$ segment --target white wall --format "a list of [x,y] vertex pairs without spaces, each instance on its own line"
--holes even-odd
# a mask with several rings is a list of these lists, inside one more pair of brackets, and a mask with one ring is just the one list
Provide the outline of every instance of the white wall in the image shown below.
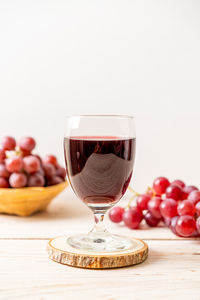
[[99,113],[106,114],[135,114],[137,129],[137,154],[134,180],[136,189],[141,190],[152,181],[155,176],[164,174],[172,178],[181,177],[189,183],[194,183],[200,186],[200,62],[200,0],[140,0],[136,1],[132,0],[83,0],[0,0],[0,136],[11,134],[18,137],[22,135],[32,135],[36,137],[39,144],[38,150],[43,154],[53,152],[63,159],[62,140],[64,130],[65,116],[69,114]]

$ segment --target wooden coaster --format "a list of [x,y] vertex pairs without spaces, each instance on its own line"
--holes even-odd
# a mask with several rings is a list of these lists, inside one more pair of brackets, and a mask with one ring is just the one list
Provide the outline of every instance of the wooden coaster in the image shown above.
[[88,251],[88,252],[70,247],[66,242],[67,238],[63,239],[63,235],[62,237],[57,237],[50,240],[47,246],[47,250],[48,252],[49,258],[59,263],[69,265],[75,267],[94,269],[115,268],[128,266],[138,264],[142,262],[147,258],[148,254],[148,247],[146,243],[141,240],[137,239],[131,239],[133,243],[133,248],[123,251],[108,253],[110,252],[103,253],[97,252],[93,253]]

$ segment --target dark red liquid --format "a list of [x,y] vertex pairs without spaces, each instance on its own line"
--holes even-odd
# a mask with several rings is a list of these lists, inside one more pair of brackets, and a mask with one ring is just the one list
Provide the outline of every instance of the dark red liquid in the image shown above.
[[135,139],[131,138],[103,137],[71,137],[64,140],[65,155],[68,177],[72,187],[76,194],[80,198],[90,206],[95,206],[99,204],[110,204],[119,200],[125,192],[127,188],[131,178],[135,154]]

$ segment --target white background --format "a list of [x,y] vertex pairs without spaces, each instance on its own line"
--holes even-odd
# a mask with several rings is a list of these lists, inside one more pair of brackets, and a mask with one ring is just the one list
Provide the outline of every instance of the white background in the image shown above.
[[37,139],[39,145],[38,150],[41,154],[54,153],[63,161],[62,139],[64,134],[65,116],[69,114],[99,113],[104,114],[130,114],[135,116],[137,132],[137,154],[133,182],[136,189],[140,191],[150,184],[155,176],[165,175],[172,179],[180,177],[186,181],[200,186],[200,14],[200,0],[140,0],[136,1],[132,0],[83,0],[17,0],[0,0],[0,136],[7,134],[16,136],[31,135]]

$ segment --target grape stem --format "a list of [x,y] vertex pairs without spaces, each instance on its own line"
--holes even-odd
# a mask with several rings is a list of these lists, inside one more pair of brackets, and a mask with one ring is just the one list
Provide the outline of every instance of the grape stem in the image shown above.
[[6,153],[6,158],[10,158],[18,156],[21,156],[21,151],[18,149],[14,150],[7,150]]
[[[130,199],[127,205],[128,210],[131,206],[132,201],[137,197],[140,195],[140,194],[136,192],[133,188],[129,186],[128,189],[131,190],[129,191],[133,193],[133,195]],[[146,191],[146,193],[150,192],[151,191],[153,195],[151,196],[155,197],[156,195],[156,194],[153,188],[152,187],[148,187]]]
[[148,186],[148,187],[146,191],[147,194],[150,190],[151,191],[153,195],[151,196],[155,197],[156,195],[156,194],[153,188]]
[[129,186],[128,188],[133,194],[133,195],[130,199],[127,205],[128,210],[131,206],[132,201],[138,196],[139,196],[139,192],[138,194],[133,188]]
[[132,193],[137,195],[138,196],[140,194],[136,192],[133,188],[129,186],[128,188]]

